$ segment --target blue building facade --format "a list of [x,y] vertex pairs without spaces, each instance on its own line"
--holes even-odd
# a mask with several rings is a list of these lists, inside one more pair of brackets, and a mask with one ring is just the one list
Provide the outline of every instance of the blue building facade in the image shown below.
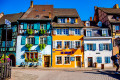
[[[51,65],[51,48],[52,44],[51,31],[52,28],[50,22],[51,24],[52,19],[51,18],[51,14],[53,6],[51,5],[36,5],[30,4],[34,6],[32,7],[30,7],[22,17],[18,20],[19,24],[17,40],[16,61],[16,65],[18,65],[18,66],[22,64],[23,63],[28,64],[26,65],[31,66],[31,64],[38,65],[44,67],[50,67]],[[30,15],[33,14],[32,16]]]

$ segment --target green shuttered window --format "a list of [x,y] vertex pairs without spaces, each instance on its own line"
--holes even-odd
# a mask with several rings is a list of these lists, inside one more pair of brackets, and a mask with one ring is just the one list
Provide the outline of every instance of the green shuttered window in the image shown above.
[[38,45],[39,43],[39,36],[35,36],[35,45]]
[[23,29],[27,29],[27,23],[24,23]]
[[52,41],[51,43],[51,36],[48,36],[47,39],[47,44],[50,45],[51,45]]
[[50,23],[47,23],[47,30],[51,29],[50,28]]
[[25,45],[26,43],[26,37],[24,35],[21,39],[21,45]]

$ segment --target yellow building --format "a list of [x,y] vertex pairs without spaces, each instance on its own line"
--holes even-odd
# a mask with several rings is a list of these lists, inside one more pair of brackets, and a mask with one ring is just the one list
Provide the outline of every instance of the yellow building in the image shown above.
[[55,19],[53,23],[52,24],[53,29],[52,40],[53,41],[52,44],[52,67],[65,67],[63,68],[67,67],[72,68],[79,67],[83,67],[84,65],[84,55],[83,38],[83,32],[82,28],[83,26],[80,18],[76,10],[77,9],[54,9]]

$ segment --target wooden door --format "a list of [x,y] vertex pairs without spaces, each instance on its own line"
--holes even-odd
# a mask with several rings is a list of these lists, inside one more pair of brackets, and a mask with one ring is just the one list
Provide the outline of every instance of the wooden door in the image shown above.
[[76,65],[77,67],[81,67],[81,57],[80,56],[76,56]]
[[88,67],[92,67],[92,57],[88,57]]
[[49,67],[50,61],[50,56],[44,56],[44,67]]

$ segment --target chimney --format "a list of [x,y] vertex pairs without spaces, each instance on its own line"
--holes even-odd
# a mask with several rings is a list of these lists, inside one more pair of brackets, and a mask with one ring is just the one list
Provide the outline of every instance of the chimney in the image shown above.
[[51,18],[51,12],[49,12],[49,18]]
[[119,5],[117,4],[116,4],[112,7],[115,9],[119,9]]
[[4,15],[3,11],[1,14],[0,12],[0,17],[1,19]]
[[33,1],[31,1],[30,8],[33,8]]
[[90,17],[90,21],[92,21],[92,17]]

